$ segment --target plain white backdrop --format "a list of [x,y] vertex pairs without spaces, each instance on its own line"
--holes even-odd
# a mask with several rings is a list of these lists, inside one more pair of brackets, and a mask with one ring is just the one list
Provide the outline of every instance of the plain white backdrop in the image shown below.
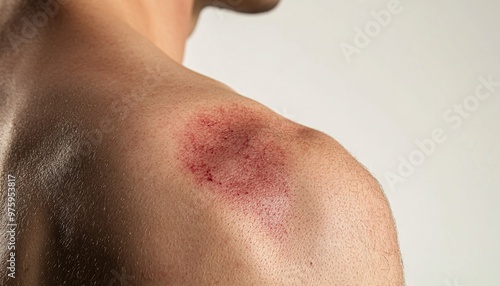
[[[392,207],[397,226],[404,263],[407,285],[438,285],[447,286],[500,285],[500,86],[495,86],[495,82],[500,82],[500,16],[500,0],[469,1],[463,0],[414,1],[408,0],[369,0],[346,1],[318,0],[313,1],[283,0],[273,12],[260,15],[242,15],[218,9],[208,9],[203,12],[198,26],[188,43],[185,64],[192,69],[226,83],[241,94],[258,101],[289,118],[328,134],[337,140],[371,171],[383,187]],[[434,135],[441,142],[429,142]],[[483,84],[490,79],[494,84]]]

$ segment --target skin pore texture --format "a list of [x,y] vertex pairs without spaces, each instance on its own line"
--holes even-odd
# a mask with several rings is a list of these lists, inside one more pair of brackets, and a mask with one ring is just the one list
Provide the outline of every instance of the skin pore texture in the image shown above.
[[208,189],[228,201],[243,212],[247,214],[256,216],[265,227],[268,233],[279,239],[284,239],[286,234],[286,220],[292,205],[291,185],[288,181],[289,173],[287,169],[287,151],[276,140],[272,130],[265,130],[267,124],[257,112],[249,108],[235,104],[227,106],[220,106],[211,110],[202,110],[191,119],[185,127],[185,133],[181,138],[181,148],[177,158],[200,187]]
[[[58,12],[47,16],[47,22],[34,37],[23,37],[23,25],[41,13],[44,1],[26,0],[0,0],[0,204],[4,218],[7,204],[6,178],[15,175],[17,188],[16,279],[8,278],[6,269],[9,252],[4,246],[0,252],[0,285],[268,285],[403,286],[403,272],[396,232],[389,204],[375,179],[334,139],[320,132],[293,122],[222,84],[181,66],[186,41],[203,9],[209,5],[250,13],[265,11],[277,5],[277,0],[210,1],[206,0],[67,0],[58,2]],[[0,220],[0,245],[7,245],[6,220]],[[13,33],[22,39],[14,45],[10,40]]]

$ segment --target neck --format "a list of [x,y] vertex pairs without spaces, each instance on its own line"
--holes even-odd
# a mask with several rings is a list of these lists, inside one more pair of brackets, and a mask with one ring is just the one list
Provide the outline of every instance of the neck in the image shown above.
[[[54,46],[61,42],[66,42],[65,38],[57,39],[54,35],[77,37],[70,29],[98,29],[104,33],[108,32],[112,33],[116,30],[133,32],[151,43],[176,62],[182,62],[186,40],[192,31],[196,22],[199,13],[204,6],[202,0],[171,0],[165,1],[117,0],[109,0],[89,1],[83,0],[61,1],[52,0],[39,2],[46,2],[50,5],[26,4],[20,0],[17,8],[14,3],[8,7],[0,6],[5,14],[8,9],[10,11],[9,20],[0,21],[0,51],[4,54],[11,54],[12,50],[21,58],[26,54],[30,54],[40,45],[44,43]],[[30,33],[33,28],[37,31],[35,37]],[[37,19],[42,22],[45,15],[48,20],[44,23],[37,22]],[[35,15],[45,14],[40,18]],[[96,42],[101,40],[95,37]],[[13,39],[16,44],[12,45]],[[75,28],[75,24],[80,26]]]
[[172,59],[178,62],[182,62],[186,41],[193,29],[199,12],[201,8],[197,1],[191,0],[174,1],[172,0],[164,1],[110,0],[100,0],[98,1],[81,1],[74,7],[77,9],[88,9],[91,13],[112,19],[116,22],[131,28],[154,44]]

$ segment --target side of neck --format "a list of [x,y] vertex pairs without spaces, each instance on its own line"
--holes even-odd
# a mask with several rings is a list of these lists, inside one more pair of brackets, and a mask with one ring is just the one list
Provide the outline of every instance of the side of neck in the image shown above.
[[200,10],[199,5],[194,0],[174,1],[147,1],[125,0],[120,1],[108,0],[103,0],[99,1],[82,1],[74,2],[75,9],[93,14],[98,17],[106,17],[112,22],[123,24],[128,26],[154,44],[172,59],[180,63],[183,58],[186,41],[190,34],[195,24],[197,16]]
[[[0,5],[2,19],[0,23],[0,60],[3,54],[14,54],[21,55],[34,49],[47,38],[54,40],[54,36],[47,36],[55,29],[60,31],[66,26],[66,22],[76,23],[73,18],[77,18],[79,22],[87,27],[100,25],[99,29],[113,29],[119,27],[123,30],[129,28],[156,46],[169,57],[178,63],[182,62],[186,40],[194,28],[198,15],[203,7],[200,1],[192,0],[147,1],[133,0],[116,1],[112,0],[88,1],[61,1],[51,0],[29,5],[19,0],[16,5],[8,5],[4,3]],[[100,19],[97,24],[95,19]]]

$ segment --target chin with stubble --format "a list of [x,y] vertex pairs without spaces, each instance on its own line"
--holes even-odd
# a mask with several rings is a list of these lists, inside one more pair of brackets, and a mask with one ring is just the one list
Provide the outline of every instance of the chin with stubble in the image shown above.
[[279,4],[280,0],[205,0],[205,6],[213,6],[245,13],[256,13],[265,12],[271,10]]

